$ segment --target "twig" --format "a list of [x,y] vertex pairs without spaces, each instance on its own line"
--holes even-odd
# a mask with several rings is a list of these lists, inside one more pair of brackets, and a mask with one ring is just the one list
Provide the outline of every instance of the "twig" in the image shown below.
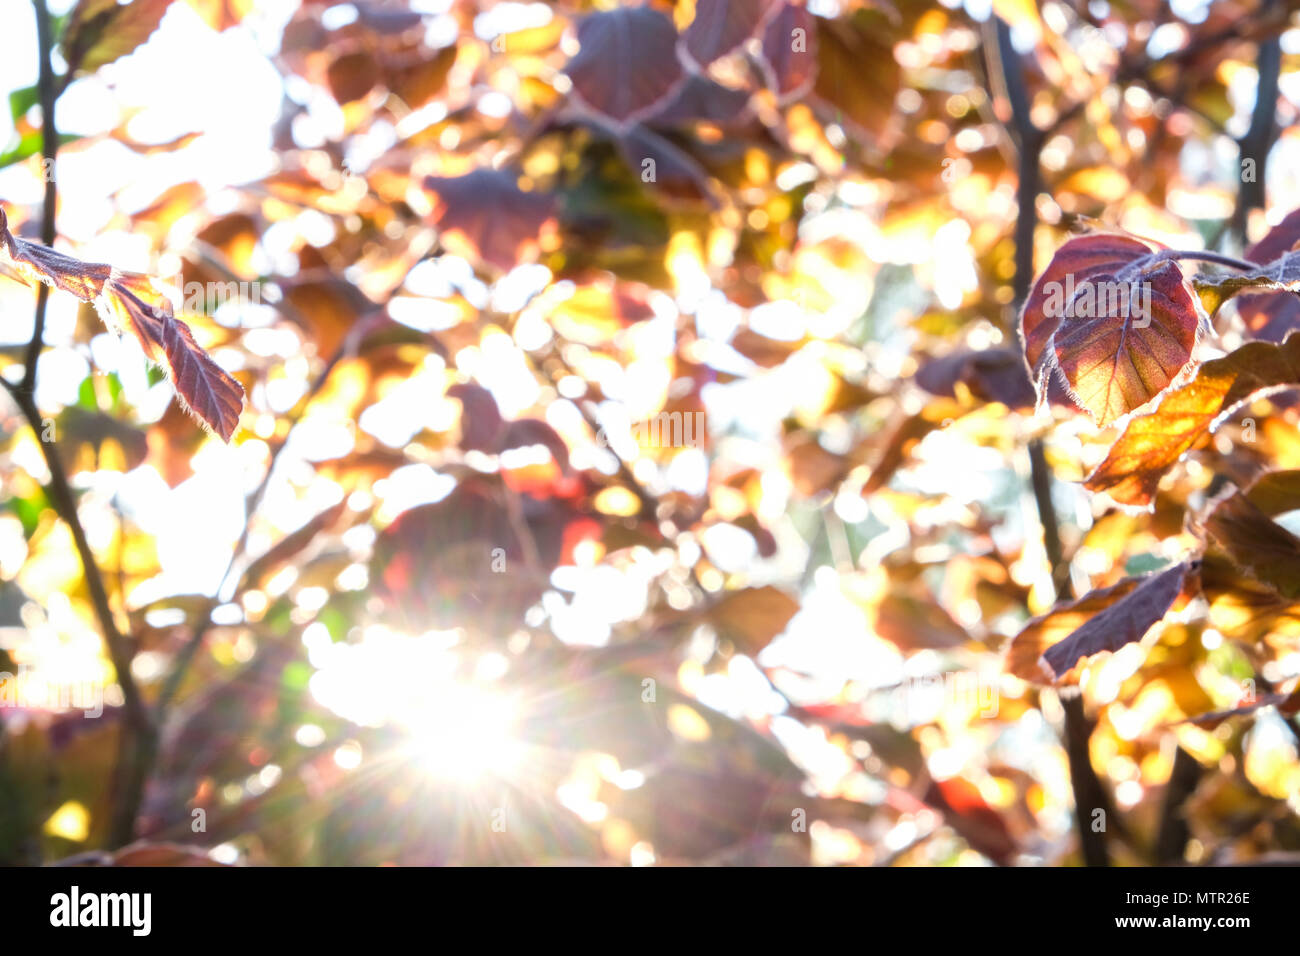
[[[55,241],[56,224],[57,187],[54,167],[59,141],[55,118],[57,93],[51,63],[51,52],[53,45],[50,17],[46,0],[33,0],[37,24],[39,55],[38,89],[42,112],[42,144],[43,172],[45,181],[41,235],[43,244],[51,247]],[[50,289],[46,283],[40,283],[37,292],[37,302],[32,335],[26,350],[24,373],[20,388],[29,395],[34,391],[37,364],[43,344],[43,336]]]
[[1191,260],[1202,261],[1244,271],[1252,271],[1258,269],[1258,264],[1248,262],[1229,256],[1206,250],[1166,250],[1156,255],[1157,259],[1178,260]]
[[[57,185],[54,174],[54,165],[58,148],[58,134],[55,119],[56,92],[51,61],[53,42],[50,17],[45,0],[33,0],[38,36],[38,92],[42,113],[41,139],[44,188],[41,239],[46,246],[53,246],[56,230]],[[41,348],[49,287],[42,282],[38,287],[38,297],[33,334],[25,352],[24,374],[21,387],[29,393],[34,389],[36,361]]]
[[[269,487],[279,456],[287,444],[288,436],[292,429],[292,422],[285,435],[271,447],[267,468],[259,484],[246,500],[244,525],[214,594],[205,605],[190,637],[178,653],[155,703],[155,718],[159,727],[163,726],[167,713],[193,660],[212,624],[211,613],[223,600],[222,595],[234,569],[243,556],[250,536],[253,516],[257,511]],[[346,339],[330,358],[299,403],[299,408],[304,410],[321,389],[335,367],[347,351],[348,343]],[[243,584],[242,579],[235,586],[236,594]]]
[[1254,164],[1250,180],[1242,179],[1229,226],[1241,249],[1247,248],[1246,232],[1249,214],[1252,209],[1265,207],[1265,170],[1269,152],[1277,130],[1276,117],[1279,88],[1281,60],[1280,37],[1276,34],[1260,42],[1257,58],[1258,80],[1256,98],[1248,131],[1238,142],[1240,164],[1238,173],[1244,173],[1244,163],[1249,160]]

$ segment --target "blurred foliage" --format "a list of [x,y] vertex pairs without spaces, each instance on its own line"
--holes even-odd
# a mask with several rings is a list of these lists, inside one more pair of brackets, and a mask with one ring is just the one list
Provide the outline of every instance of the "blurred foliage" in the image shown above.
[[[1117,817],[1103,836],[1114,862],[1245,862],[1300,850],[1296,696],[1300,544],[1284,527],[1292,485],[1264,473],[1300,468],[1293,391],[1261,392],[1166,456],[1127,509],[1082,482],[1137,425],[1108,406],[1098,426],[1023,364],[1016,301],[1075,228],[1101,225],[1178,247],[1244,249],[1300,201],[1291,81],[1267,122],[1268,206],[1238,196],[1263,51],[1276,48],[1283,81],[1297,77],[1300,28],[1288,3],[1002,3],[983,23],[961,7],[904,0],[488,3],[289,2],[282,22],[245,0],[81,0],[55,21],[61,91],[115,91],[136,58],[180,29],[256,33],[281,85],[280,117],[255,150],[265,174],[226,186],[210,171],[165,179],[214,136],[194,114],[159,142],[143,138],[125,106],[104,132],[59,136],[59,250],[169,280],[185,293],[175,313],[247,396],[229,444],[198,427],[137,349],[106,338],[87,305],[48,331],[36,396],[52,430],[44,437],[0,403],[0,733],[0,862],[424,864],[458,863],[1073,864],[1081,860],[1062,702],[1081,698],[1090,721],[1084,745]],[[132,727],[72,539],[49,497],[40,441],[55,441],[139,684],[160,731],[127,851],[112,837]],[[1183,328],[1189,375],[1254,336],[1281,351],[1295,296],[1258,285],[1217,314],[1214,330]],[[0,186],[44,183],[39,95],[35,86],[10,94],[15,131]],[[72,159],[130,154],[132,187],[73,209]],[[40,189],[4,204],[14,239],[39,258]],[[31,313],[20,257],[8,254],[0,284],[6,316]],[[53,686],[94,687],[104,713],[29,698]],[[15,317],[0,373],[17,382],[27,342]],[[1040,183],[1027,210],[1016,200],[1030,139]],[[1059,480],[1035,500],[1031,444]],[[1284,546],[1247,561],[1263,527]],[[1018,266],[1015,236],[1027,221],[1035,249]]]

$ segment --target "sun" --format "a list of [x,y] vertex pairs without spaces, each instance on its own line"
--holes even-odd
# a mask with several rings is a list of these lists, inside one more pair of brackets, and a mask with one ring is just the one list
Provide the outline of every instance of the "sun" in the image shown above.
[[512,700],[504,695],[488,689],[472,685],[454,685],[437,689],[426,703],[401,721],[411,740],[412,755],[420,768],[436,778],[470,782],[484,778],[505,776],[518,769],[523,758],[524,748],[515,736],[516,709]]
[[430,632],[417,637],[369,626],[359,643],[334,643],[325,632],[304,634],[310,660],[317,670],[310,683],[314,697],[335,713],[362,726],[398,728],[407,739],[400,754],[432,777],[466,783],[518,772],[526,749],[515,733],[520,716],[516,700],[496,682],[465,673],[457,632]]

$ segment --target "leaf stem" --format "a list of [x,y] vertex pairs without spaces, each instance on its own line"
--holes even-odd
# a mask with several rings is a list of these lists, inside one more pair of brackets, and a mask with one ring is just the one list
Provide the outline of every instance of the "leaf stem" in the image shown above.
[[1168,250],[1158,254],[1160,258],[1170,260],[1191,260],[1207,262],[1243,271],[1251,271],[1259,268],[1259,264],[1249,262],[1230,256],[1207,250]]

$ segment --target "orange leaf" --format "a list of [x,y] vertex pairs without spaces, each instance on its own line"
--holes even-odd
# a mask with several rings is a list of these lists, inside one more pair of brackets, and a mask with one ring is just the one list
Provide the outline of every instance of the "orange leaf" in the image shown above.
[[1041,398],[1045,395],[1050,377],[1058,368],[1070,388],[1073,399],[1103,426],[1148,402],[1177,379],[1190,361],[1199,323],[1194,296],[1178,264],[1136,238],[1107,234],[1095,234],[1072,239],[1061,247],[1035,284],[1022,312],[1021,323],[1027,359]]
[[1133,419],[1085,484],[1090,490],[1107,492],[1115,501],[1127,505],[1148,506],[1153,499],[1161,477],[1188,451],[1240,406],[1269,393],[1300,382],[1300,336],[1292,336],[1280,346],[1262,342],[1250,342],[1229,355],[1202,364],[1191,383],[1168,394],[1152,413]]

